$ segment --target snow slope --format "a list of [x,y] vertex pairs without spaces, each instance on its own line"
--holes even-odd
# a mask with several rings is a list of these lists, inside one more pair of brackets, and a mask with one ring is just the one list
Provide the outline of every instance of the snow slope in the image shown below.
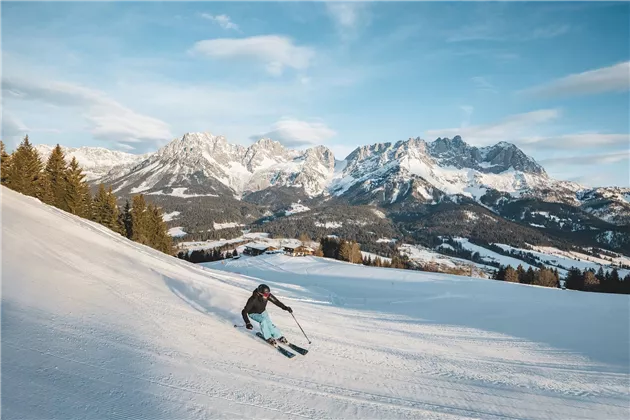
[[[146,419],[269,418],[523,418],[620,419],[628,417],[628,297],[548,289],[461,277],[358,266],[316,258],[293,258],[275,255],[229,261],[211,265],[233,273],[193,265],[132,242],[95,223],[83,220],[2,187],[2,413],[4,418],[142,418]],[[288,360],[245,330],[232,328],[244,303],[261,278],[268,282],[277,296],[291,307],[312,341],[309,355]],[[274,307],[268,308],[276,324],[299,345],[307,344],[291,317]]]

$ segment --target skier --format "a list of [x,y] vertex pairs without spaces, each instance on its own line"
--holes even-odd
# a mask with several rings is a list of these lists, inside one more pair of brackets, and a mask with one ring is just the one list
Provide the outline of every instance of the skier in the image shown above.
[[270,288],[264,284],[260,284],[253,292],[242,311],[242,316],[246,324],[248,330],[254,329],[247,315],[260,324],[261,331],[266,341],[273,345],[277,344],[275,338],[280,342],[286,344],[288,342],[277,327],[272,322],[266,310],[267,301],[270,301],[282,309],[291,313],[293,312],[291,308],[285,305],[277,299],[274,295],[270,293]]

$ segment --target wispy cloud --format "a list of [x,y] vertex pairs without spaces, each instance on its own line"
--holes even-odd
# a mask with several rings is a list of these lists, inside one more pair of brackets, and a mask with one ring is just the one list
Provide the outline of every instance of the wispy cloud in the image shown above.
[[556,136],[548,136],[526,137],[519,142],[526,147],[540,147],[545,149],[562,150],[569,150],[579,148],[601,148],[605,147],[612,148],[621,147],[630,148],[630,134],[615,134],[593,133],[578,133],[574,134],[568,134]]
[[574,74],[558,79],[546,84],[521,91],[521,94],[545,98],[594,94],[609,92],[622,92],[630,90],[630,60],[611,66]]
[[484,125],[480,125],[456,128],[436,129],[428,130],[426,133],[429,138],[442,137],[452,137],[456,135],[461,135],[467,141],[480,146],[490,145],[500,141],[510,141],[515,142],[519,139],[527,135],[531,136],[531,132],[536,129],[542,124],[548,123],[560,117],[560,111],[556,109],[545,109],[519,114],[509,116],[496,123]]
[[200,16],[205,19],[209,20],[214,23],[217,24],[223,28],[229,30],[239,30],[239,26],[232,22],[231,18],[227,15],[223,14],[219,15],[213,15],[206,13],[201,13]]
[[630,161],[630,151],[626,151],[594,155],[587,155],[551,158],[539,160],[540,164],[549,166],[558,165],[562,166],[567,165],[577,165],[581,166],[586,165],[594,165],[611,164],[624,161]]
[[151,146],[173,137],[168,124],[155,118],[138,113],[124,106],[104,93],[77,84],[55,81],[12,78],[5,78],[2,82],[3,91],[12,92],[12,97],[24,101],[36,101],[60,107],[72,108],[80,111],[82,116],[89,123],[91,133],[95,138],[117,144],[126,144],[136,148],[146,147],[148,142]]
[[369,2],[343,2],[329,1],[325,3],[327,12],[335,24],[342,37],[349,39],[357,36],[359,30],[369,25],[371,20],[369,9],[370,5]]
[[268,132],[251,136],[250,140],[255,141],[261,138],[270,138],[279,142],[288,147],[297,147],[314,146],[323,144],[328,140],[338,134],[322,122],[311,122],[299,120],[291,118],[283,118],[275,123]]
[[504,27],[495,21],[488,21],[490,22],[467,26],[450,31],[446,39],[449,42],[491,41],[498,42],[512,42],[516,41],[520,42],[554,38],[569,33],[572,26],[565,24],[561,24],[538,27],[533,30],[524,30]]
[[312,48],[295,45],[291,38],[275,35],[257,36],[246,38],[226,38],[198,41],[189,52],[216,58],[247,58],[256,60],[264,63],[267,71],[274,76],[278,76],[282,74],[286,66],[299,70],[308,68],[315,53]]
[[471,78],[471,80],[474,84],[477,90],[480,91],[485,92],[496,93],[498,92],[495,86],[485,77],[480,76],[476,76]]

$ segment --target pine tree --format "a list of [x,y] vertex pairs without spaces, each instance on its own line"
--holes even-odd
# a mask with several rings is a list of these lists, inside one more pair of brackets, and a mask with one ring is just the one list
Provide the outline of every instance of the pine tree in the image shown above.
[[565,283],[567,289],[578,290],[584,290],[584,278],[583,274],[579,269],[575,267],[571,267],[568,273],[566,278]]
[[90,197],[89,186],[84,180],[85,176],[76,159],[73,157],[66,173],[66,187],[63,200],[68,211],[81,217],[88,218],[90,217]]
[[523,264],[519,264],[516,270],[517,275],[518,279],[518,282],[523,283],[525,282],[525,271],[522,265]]
[[47,200],[52,200],[47,203],[66,211],[70,211],[66,204],[65,197],[67,189],[67,182],[66,177],[68,169],[65,161],[65,157],[61,148],[58,143],[51,153],[49,157],[44,170],[46,178],[46,183],[45,187]]
[[110,185],[106,191],[103,184],[100,184],[98,191],[93,204],[94,219],[93,220],[107,227],[113,231],[122,234],[122,228],[119,223],[119,212],[116,201],[116,198]]
[[42,168],[43,166],[38,153],[29,140],[27,135],[11,157],[6,185],[10,188],[23,194],[36,197],[41,199],[44,191],[42,187]]
[[9,174],[11,160],[11,156],[6,152],[4,143],[0,140],[0,183],[4,186],[7,182]]
[[535,275],[534,271],[531,266],[530,266],[524,275],[524,278],[522,279],[521,280],[522,283],[527,284],[533,284]]
[[[149,245],[146,218],[146,204],[144,195],[141,194],[133,196],[132,201],[131,220],[132,218],[132,240],[139,243]],[[191,263],[192,261],[192,253],[191,255]]]
[[234,249],[232,253],[232,257],[237,257],[238,255],[238,253],[236,249]]
[[[172,243],[172,239],[168,233],[168,229],[166,224],[163,219],[163,214],[160,208],[153,204],[149,204],[147,211],[148,220],[147,218],[149,246],[160,251],[170,255],[174,252]],[[219,250],[215,248],[215,261],[221,259]]]
[[121,219],[120,223],[123,227],[123,231],[125,236],[130,239],[133,237],[133,221],[131,211],[131,206],[129,200],[126,200],[125,206],[121,214]]
[[506,270],[504,266],[502,265],[501,265],[498,270],[495,274],[494,279],[497,280],[501,280],[501,281],[505,280],[505,274]]

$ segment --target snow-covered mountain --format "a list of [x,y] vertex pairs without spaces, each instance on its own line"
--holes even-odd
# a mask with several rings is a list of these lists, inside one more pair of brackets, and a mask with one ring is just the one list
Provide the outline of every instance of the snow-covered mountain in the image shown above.
[[122,176],[107,176],[106,180],[114,185],[114,189],[134,193],[143,192],[148,194],[155,193],[171,194],[176,188],[187,188],[189,193],[211,195],[232,194],[238,197],[246,193],[265,189],[272,186],[283,187],[299,187],[312,196],[321,194],[332,177],[334,169],[334,157],[331,151],[321,145],[304,151],[291,150],[284,147],[279,142],[268,139],[262,139],[248,147],[229,144],[225,138],[207,133],[187,133],[181,138],[173,141],[148,157]]
[[[590,229],[587,218],[592,217],[613,225],[627,225],[630,221],[629,189],[615,188],[588,188],[572,182],[556,180],[550,177],[543,167],[513,144],[502,142],[492,146],[479,148],[468,144],[458,135],[452,139],[441,138],[428,142],[417,137],[394,143],[380,143],[358,147],[343,160],[337,160],[329,148],[318,146],[303,150],[292,150],[271,139],[262,139],[248,147],[228,143],[225,137],[204,133],[187,133],[153,153],[140,156],[98,148],[66,149],[68,156],[75,156],[89,173],[89,179],[112,184],[116,192],[122,195],[140,193],[186,199],[193,197],[226,197],[243,198],[254,204],[282,208],[300,200],[340,199],[352,205],[363,204],[387,207],[407,204],[433,205],[445,201],[457,203],[471,200],[513,220],[519,220],[532,226],[540,224],[534,220],[524,220],[525,202],[530,212],[538,209],[530,202],[557,203],[559,212],[545,208],[551,220],[573,220],[569,230]],[[51,151],[51,146],[37,146],[44,157]],[[567,218],[570,212],[579,213],[577,217]]]
[[505,192],[515,197],[556,188],[558,182],[550,178],[541,166],[511,143],[502,142],[490,147],[479,148],[470,146],[457,136],[452,140],[439,138],[429,143],[419,138],[393,143],[385,143],[359,147],[346,158],[344,169],[339,172],[331,185],[330,190],[335,195],[350,195],[361,198],[363,202],[375,201],[384,204],[402,201],[411,196],[419,200],[433,202],[444,196],[460,195],[479,200],[490,190]]
[[[109,176],[118,176],[125,172],[130,170],[135,164],[145,159],[149,155],[137,155],[118,151],[114,151],[101,147],[86,147],[74,148],[61,146],[68,164],[74,156],[85,173],[87,181],[93,181],[103,177],[109,174]],[[35,146],[35,148],[45,164],[55,146],[40,144]]]

